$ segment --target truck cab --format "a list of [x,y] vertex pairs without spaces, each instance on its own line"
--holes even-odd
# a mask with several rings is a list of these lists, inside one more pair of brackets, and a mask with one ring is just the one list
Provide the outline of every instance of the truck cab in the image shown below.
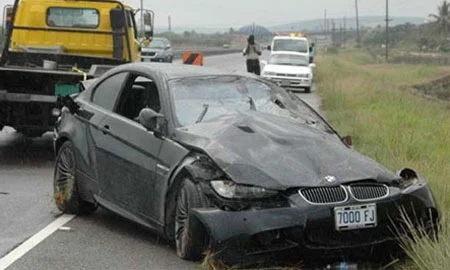
[[3,33],[6,39],[0,61],[0,131],[5,124],[30,137],[39,136],[47,131],[52,131],[56,118],[52,113],[57,105],[58,97],[80,92],[79,82],[96,77],[110,68],[122,64],[141,60],[141,37],[151,41],[153,36],[154,12],[142,8],[136,9],[117,0],[15,0],[13,5],[9,5],[4,8],[3,21]]

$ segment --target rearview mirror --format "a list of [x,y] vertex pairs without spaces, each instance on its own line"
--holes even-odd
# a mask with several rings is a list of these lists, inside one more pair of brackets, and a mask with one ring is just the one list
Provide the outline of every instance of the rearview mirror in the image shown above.
[[138,118],[139,123],[143,125],[148,131],[153,131],[156,137],[162,136],[161,119],[162,121],[164,120],[164,116],[162,114],[158,113],[153,110],[149,108],[145,108],[140,111]]

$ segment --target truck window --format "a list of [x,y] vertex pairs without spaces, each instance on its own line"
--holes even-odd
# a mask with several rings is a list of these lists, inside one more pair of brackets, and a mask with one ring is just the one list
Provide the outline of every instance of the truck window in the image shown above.
[[47,9],[47,16],[46,21],[48,26],[55,27],[80,28],[96,29],[99,25],[99,11],[95,9],[91,8],[73,8],[55,7],[51,7]]

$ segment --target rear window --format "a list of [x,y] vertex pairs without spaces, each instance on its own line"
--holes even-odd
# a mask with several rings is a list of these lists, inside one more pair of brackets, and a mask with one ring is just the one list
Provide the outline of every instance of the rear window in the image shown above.
[[96,29],[99,25],[99,11],[95,9],[91,8],[72,8],[56,7],[52,7],[47,9],[47,25],[53,27],[81,28]]

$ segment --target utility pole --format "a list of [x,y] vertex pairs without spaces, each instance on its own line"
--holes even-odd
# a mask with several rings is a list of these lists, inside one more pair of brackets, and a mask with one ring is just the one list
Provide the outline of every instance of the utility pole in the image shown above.
[[336,31],[335,22],[336,21],[332,20],[332,36],[333,46],[335,47],[337,42],[336,41]]
[[389,62],[389,0],[386,0],[386,42],[385,46],[386,50],[386,62]]
[[145,28],[144,13],[144,9],[143,0],[141,0],[140,3],[140,12],[141,18],[142,36],[145,37]]
[[357,38],[357,42],[359,46],[360,41],[359,24],[359,15],[358,4],[358,0],[355,0],[356,17]]
[[324,15],[324,34],[327,35],[327,11],[325,8]]
[[344,45],[346,44],[347,38],[347,19],[345,15],[344,20]]
[[171,27],[172,29],[171,24],[171,17],[169,14],[168,19],[168,31],[171,32]]

